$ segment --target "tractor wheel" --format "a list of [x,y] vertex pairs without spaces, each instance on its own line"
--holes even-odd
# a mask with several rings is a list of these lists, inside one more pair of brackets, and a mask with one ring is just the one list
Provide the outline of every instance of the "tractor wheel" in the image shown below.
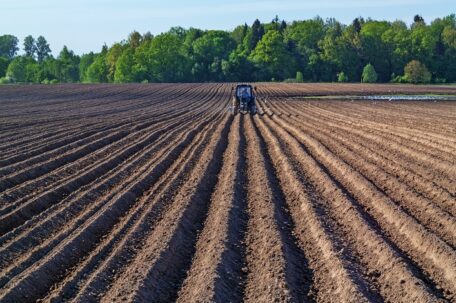
[[231,107],[231,111],[232,115],[236,115],[237,114],[239,110],[238,103],[236,99],[237,98],[233,98],[233,99]]

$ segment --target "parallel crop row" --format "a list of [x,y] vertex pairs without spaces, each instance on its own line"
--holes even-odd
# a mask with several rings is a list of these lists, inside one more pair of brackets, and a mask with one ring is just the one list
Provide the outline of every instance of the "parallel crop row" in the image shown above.
[[[382,102],[297,100],[302,95],[355,94],[370,88],[369,94],[411,92],[412,86],[371,86],[341,85],[336,89],[331,85],[258,84],[258,115],[230,115],[231,84],[154,84],[150,85],[89,85],[6,87],[0,94],[0,302],[83,302],[92,301],[115,302],[269,302],[432,302],[456,300],[456,105],[450,102]],[[440,87],[437,92],[448,92],[450,88]]]

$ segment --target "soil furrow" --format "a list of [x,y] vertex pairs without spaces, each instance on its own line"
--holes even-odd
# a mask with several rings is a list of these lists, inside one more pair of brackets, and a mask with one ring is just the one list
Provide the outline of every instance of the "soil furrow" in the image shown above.
[[293,227],[291,219],[288,213],[284,196],[277,179],[264,143],[254,129],[251,117],[249,116],[246,123],[248,178],[248,190],[247,194],[249,218],[246,241],[247,247],[247,268],[248,274],[245,295],[245,301],[255,302],[262,301],[287,302],[292,301],[299,302],[304,301],[309,291],[309,277],[308,262],[302,252],[295,244],[296,240],[291,231]]
[[[356,201],[350,198],[344,190],[339,188],[339,183],[330,176],[322,165],[314,160],[296,139],[291,140],[290,135],[276,126],[277,131],[282,138],[290,137],[290,147],[298,160],[298,164],[306,175],[322,200],[315,198],[315,203],[320,206],[328,213],[335,217],[335,223],[341,225],[348,232],[341,231],[333,232],[337,234],[341,234],[343,238],[349,237],[349,245],[342,250],[354,249],[355,257],[361,264],[361,268],[366,267],[364,274],[365,278],[379,291],[382,296],[396,300],[398,296],[402,298],[407,298],[411,301],[427,302],[436,300],[431,291],[426,285],[415,276],[414,269],[396,252],[395,247],[391,247],[390,243],[383,238],[382,234],[376,232],[375,223],[371,222],[370,218],[364,214],[364,210],[357,207]],[[267,122],[274,124],[272,120]],[[380,279],[380,285],[376,285]]]
[[454,248],[456,243],[456,220],[453,216],[437,207],[429,201],[423,198],[411,188],[408,187],[395,177],[388,174],[382,168],[362,159],[368,159],[367,155],[354,153],[350,148],[345,147],[347,144],[343,141],[337,143],[323,136],[322,132],[317,130],[308,132],[304,128],[300,128],[304,132],[315,138],[327,148],[337,153],[341,159],[363,175],[367,179],[389,196],[394,202],[400,206],[424,225],[442,238]]
[[[150,184],[162,174],[164,169],[171,164],[174,159],[178,156],[180,151],[184,145],[189,143],[192,136],[197,135],[194,129],[181,144],[182,147],[178,146],[164,159],[151,170],[144,172],[144,175],[136,179],[135,183],[125,187],[121,192],[115,195],[111,201],[100,209],[95,216],[78,228],[77,232],[60,244],[54,248],[52,254],[47,256],[38,266],[30,268],[11,280],[5,287],[0,296],[0,299],[6,302],[21,300],[25,301],[34,300],[42,296],[48,291],[50,286],[58,281],[62,274],[73,265],[77,263],[82,256],[92,250],[101,237],[109,231],[118,221],[133,205]],[[19,290],[23,287],[31,287],[30,292],[25,294]]]
[[435,236],[430,233],[409,216],[402,212],[400,208],[380,192],[368,181],[357,172],[352,169],[344,162],[335,156],[328,150],[318,142],[298,131],[280,118],[274,117],[277,122],[291,133],[307,147],[319,161],[325,165],[337,178],[353,195],[357,200],[361,202],[366,209],[377,221],[382,228],[393,238],[395,243],[413,257],[417,262],[445,291],[446,295],[452,297],[456,291],[456,287],[453,282],[456,278],[456,252]]
[[[309,266],[312,270],[312,275],[313,285],[311,293],[318,301],[329,301],[338,298],[339,301],[354,301],[359,302],[368,301],[370,296],[366,288],[360,284],[361,277],[357,277],[350,267],[347,261],[336,250],[330,235],[319,215],[312,200],[311,194],[299,180],[296,172],[287,158],[276,137],[272,134],[270,129],[265,125],[261,118],[255,120],[258,128],[267,145],[268,151],[271,156],[275,169],[278,173],[278,177],[295,225],[295,233],[309,261]],[[331,269],[328,268],[329,264],[331,264]]]
[[[227,146],[227,137],[232,120],[231,116],[224,119],[216,128],[210,142],[202,154],[190,177],[179,190],[170,208],[166,211],[154,230],[147,238],[141,251],[123,274],[119,276],[106,297],[102,301],[112,302],[129,300],[138,301],[168,301],[176,299],[179,285],[183,282],[187,271],[191,265],[191,260],[195,250],[195,244],[199,231],[202,227],[208,210],[210,197],[215,186],[218,174],[221,168],[220,163]],[[171,268],[167,264],[174,264]]]
[[239,115],[233,121],[228,139],[228,146],[224,156],[222,170],[223,174],[219,175],[217,184],[211,199],[211,205],[203,229],[196,245],[196,251],[191,267],[179,293],[177,301],[182,302],[196,301],[201,302],[241,302],[244,295],[246,272],[244,271],[246,262],[245,257],[245,248],[244,243],[247,219],[246,194],[247,178],[245,170],[246,160],[245,150],[246,140],[242,131],[244,122]]
[[189,144],[181,154],[152,187],[135,205],[132,209],[102,241],[96,250],[92,251],[84,261],[80,263],[74,271],[55,286],[48,299],[57,300],[66,300],[77,297],[76,301],[94,300],[104,294],[116,276],[120,274],[134,256],[148,234],[153,228],[154,224],[175,195],[174,188],[183,182],[185,176],[192,167],[194,157],[199,155],[208,137],[208,133],[212,125],[206,125],[202,131],[198,133],[193,140],[193,144]]

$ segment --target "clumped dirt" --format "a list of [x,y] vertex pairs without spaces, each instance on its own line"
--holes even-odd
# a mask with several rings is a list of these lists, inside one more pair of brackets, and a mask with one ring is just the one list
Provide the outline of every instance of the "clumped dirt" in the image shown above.
[[456,95],[456,86],[440,86],[328,84],[257,84],[257,115],[232,115],[229,111],[232,84],[151,84],[103,85],[0,86],[0,302],[171,302],[456,302],[456,101],[389,101],[308,98],[324,95],[439,94]]

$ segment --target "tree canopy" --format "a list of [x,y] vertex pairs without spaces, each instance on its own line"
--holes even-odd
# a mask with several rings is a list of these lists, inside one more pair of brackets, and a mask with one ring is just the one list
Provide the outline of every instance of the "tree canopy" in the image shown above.
[[362,82],[365,83],[373,83],[377,82],[378,78],[377,72],[376,71],[373,65],[369,63],[364,67],[362,75]]
[[10,35],[6,34],[8,35],[4,35],[0,36],[0,57],[4,57],[8,59],[12,59],[16,54],[19,49],[18,46],[19,41],[17,37]]
[[54,59],[48,41],[42,36],[35,38],[30,35],[23,40],[23,52],[18,55],[19,41],[17,37],[8,34],[0,36],[0,82],[28,82],[32,83],[69,82],[99,83],[104,82],[200,82],[243,81],[280,81],[317,82],[321,81],[362,82],[406,82],[415,83],[434,82],[438,83],[456,82],[456,17],[455,14],[429,21],[418,15],[414,16],[409,25],[399,20],[391,22],[358,17],[349,24],[343,24],[332,18],[324,20],[318,17],[308,20],[287,22],[276,17],[265,24],[256,19],[251,25],[245,24],[235,27],[233,31],[207,30],[192,28],[173,27],[169,31],[155,36],[148,32],[143,34],[134,31],[124,40],[109,46],[104,45],[99,52],[92,52],[79,56],[65,46]]
[[408,82],[415,83],[429,83],[431,80],[431,74],[428,70],[424,64],[416,60],[413,60],[407,64],[404,69],[404,75]]

